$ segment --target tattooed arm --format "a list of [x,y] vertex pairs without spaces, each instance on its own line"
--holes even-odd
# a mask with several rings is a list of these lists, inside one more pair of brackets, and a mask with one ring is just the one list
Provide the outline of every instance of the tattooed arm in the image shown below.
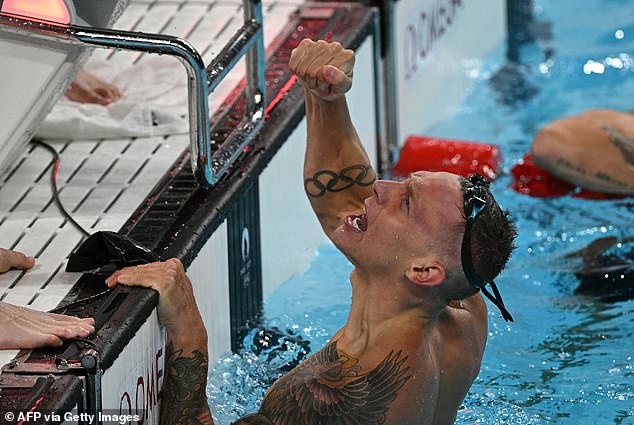
[[305,95],[307,126],[307,145],[304,166],[304,179],[305,189],[314,210],[323,228],[329,236],[342,223],[344,216],[363,209],[363,200],[372,195],[372,184],[376,177],[350,118],[345,93],[351,88],[354,62],[354,52],[343,48],[339,43],[315,42],[304,39],[292,53],[289,66],[305,89]]
[[208,371],[207,333],[195,301],[191,282],[187,276],[180,261],[172,259],[167,261],[125,268],[116,272],[106,280],[106,284],[111,288],[119,284],[124,284],[156,289],[159,293],[158,316],[166,331],[166,362],[161,404],[161,425],[181,424],[186,425],[214,425],[206,397],[206,387]]
[[634,115],[617,111],[603,110],[592,110],[579,115],[569,117],[553,122],[540,130],[533,141],[532,154],[535,163],[552,174],[576,186],[595,191],[619,194],[634,194]]

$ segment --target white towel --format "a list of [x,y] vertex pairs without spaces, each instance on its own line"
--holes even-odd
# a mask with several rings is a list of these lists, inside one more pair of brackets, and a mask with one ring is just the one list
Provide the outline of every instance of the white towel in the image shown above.
[[118,101],[106,106],[73,102],[64,97],[56,104],[38,130],[37,135],[42,138],[57,139],[95,139],[129,137],[158,136],[188,133],[189,129],[188,120],[187,75],[184,67],[176,58],[153,56],[145,58],[139,63],[119,70],[111,62],[100,60],[89,60],[84,69],[107,81],[116,85],[123,93],[123,97]]

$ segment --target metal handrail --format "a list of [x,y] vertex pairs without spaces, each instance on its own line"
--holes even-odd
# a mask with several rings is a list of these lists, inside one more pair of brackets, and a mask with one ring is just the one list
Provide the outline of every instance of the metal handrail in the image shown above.
[[[206,68],[198,51],[184,39],[172,36],[110,29],[58,24],[51,22],[35,21],[16,16],[0,14],[0,24],[4,30],[50,39],[57,39],[72,44],[121,49],[154,54],[170,55],[179,59],[186,69],[188,77],[188,103],[191,158],[193,171],[202,185],[214,185],[234,163],[248,143],[252,141],[264,120],[265,103],[264,52],[261,0],[243,0],[245,23],[233,36],[228,43]],[[211,138],[208,97],[243,55],[246,61],[246,93],[247,105],[244,117],[239,125],[221,145]]]

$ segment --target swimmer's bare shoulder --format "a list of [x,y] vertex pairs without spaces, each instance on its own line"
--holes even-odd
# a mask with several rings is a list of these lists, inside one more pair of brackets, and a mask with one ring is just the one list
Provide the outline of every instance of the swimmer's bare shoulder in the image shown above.
[[[440,329],[444,339],[459,344],[475,345],[483,350],[486,340],[488,328],[486,304],[481,294],[477,293],[471,297],[458,301],[451,301],[449,305],[440,318]],[[468,334],[472,341],[465,343],[465,334]]]
[[487,311],[485,302],[479,293],[462,301],[452,301],[441,317],[439,329],[442,341],[442,353],[439,357],[442,371],[439,390],[439,395],[434,417],[433,425],[447,425],[455,422],[457,412],[472,383],[479,372],[487,337]]
[[451,301],[449,305],[450,311],[454,313],[465,312],[474,317],[475,318],[486,319],[486,310],[487,312],[486,304],[480,292],[470,297],[463,300],[457,301]]

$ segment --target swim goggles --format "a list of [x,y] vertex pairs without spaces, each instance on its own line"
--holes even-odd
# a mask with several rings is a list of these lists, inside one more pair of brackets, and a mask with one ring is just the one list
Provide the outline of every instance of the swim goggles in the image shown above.
[[[466,222],[462,245],[461,256],[463,270],[467,279],[471,285],[482,291],[487,298],[498,307],[505,321],[509,321],[513,322],[513,318],[506,308],[496,285],[493,280],[489,281],[485,281],[478,276],[474,269],[470,246],[471,236],[471,229],[476,218],[485,210],[486,204],[486,189],[490,183],[482,176],[478,174],[469,176],[468,181],[473,185],[465,189],[465,205]],[[492,287],[493,295],[486,289],[487,283]]]

